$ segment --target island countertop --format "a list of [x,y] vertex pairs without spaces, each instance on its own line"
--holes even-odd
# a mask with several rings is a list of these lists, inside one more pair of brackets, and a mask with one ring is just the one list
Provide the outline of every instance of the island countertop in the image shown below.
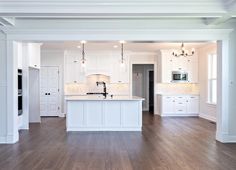
[[134,96],[113,96],[112,99],[109,95],[107,98],[102,97],[104,96],[98,95],[82,95],[80,96],[66,96],[65,99],[67,101],[130,101],[141,100],[145,100],[145,99],[140,97]]

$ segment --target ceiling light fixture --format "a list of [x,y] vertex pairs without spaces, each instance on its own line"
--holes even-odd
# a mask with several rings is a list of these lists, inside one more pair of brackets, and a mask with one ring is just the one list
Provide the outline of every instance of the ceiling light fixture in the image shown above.
[[85,45],[86,41],[81,41],[82,45],[82,53],[81,66],[84,67],[86,66],[86,62],[85,64],[86,61],[85,56]]
[[182,56],[186,57],[188,56],[192,56],[195,54],[195,50],[193,47],[191,52],[189,55],[188,50],[185,49],[184,44],[182,41],[180,52],[179,54],[174,51],[172,54],[173,56],[178,57]]

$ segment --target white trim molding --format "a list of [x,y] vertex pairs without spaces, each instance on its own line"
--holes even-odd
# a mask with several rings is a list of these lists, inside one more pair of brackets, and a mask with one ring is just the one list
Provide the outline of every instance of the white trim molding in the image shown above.
[[203,113],[201,113],[200,112],[199,117],[210,121],[214,122],[218,121],[215,119],[217,118]]
[[216,139],[221,142],[224,143],[235,143],[236,141],[236,136],[231,135],[227,134],[216,133]]

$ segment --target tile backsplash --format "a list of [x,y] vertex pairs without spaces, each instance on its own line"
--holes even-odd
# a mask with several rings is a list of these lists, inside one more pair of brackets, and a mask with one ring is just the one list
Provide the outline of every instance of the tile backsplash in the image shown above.
[[158,83],[157,85],[156,83],[157,94],[199,94],[199,85],[197,84],[181,83],[172,83],[168,84],[162,83]]
[[79,83],[81,84],[76,83],[66,84],[65,85],[64,89],[65,95],[86,95],[86,93],[91,92],[103,92],[103,86],[101,85],[97,86],[96,83],[98,81],[102,81],[106,82],[107,91],[109,94],[118,95],[129,95],[130,90],[129,85],[129,84],[120,83],[114,84],[116,83],[110,83],[110,79],[109,76],[97,74],[98,75],[93,75],[87,76],[85,83]]

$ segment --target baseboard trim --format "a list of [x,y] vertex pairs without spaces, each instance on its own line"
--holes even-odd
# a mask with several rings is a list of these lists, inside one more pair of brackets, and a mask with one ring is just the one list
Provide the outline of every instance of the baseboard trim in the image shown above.
[[5,136],[1,136],[0,139],[0,144],[13,144],[17,142],[18,142],[19,138],[19,134],[15,136],[11,135]]
[[65,117],[65,113],[61,113],[60,115],[59,113],[59,117],[63,117],[61,118]]
[[199,117],[210,121],[216,122],[216,117],[214,117],[201,113],[200,112]]
[[196,114],[162,114],[159,116],[164,117],[197,117],[200,115]]
[[74,131],[142,131],[142,127],[126,127],[120,128],[118,127],[119,128],[111,127],[112,128],[106,127],[108,128],[102,127],[103,128],[99,127],[67,127],[67,132]]
[[223,134],[217,133],[216,136],[216,140],[222,143],[236,143],[236,136],[235,135]]

